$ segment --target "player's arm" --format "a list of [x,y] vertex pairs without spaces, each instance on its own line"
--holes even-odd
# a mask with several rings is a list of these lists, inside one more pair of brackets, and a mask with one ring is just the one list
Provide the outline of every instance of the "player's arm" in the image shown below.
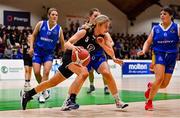
[[23,50],[24,46],[25,45],[21,44],[21,47],[22,53],[24,49]]
[[61,44],[61,50],[64,51],[65,51],[64,44],[65,44],[63,32],[62,28],[61,27],[60,32],[59,40]]
[[153,33],[151,32],[149,36],[148,37],[148,38],[145,42],[143,46],[143,50],[142,50],[136,54],[138,55],[141,56],[139,55],[143,55],[147,52],[148,52],[149,49],[151,44],[152,44],[153,38]]
[[107,32],[105,35],[105,39],[107,39],[106,44],[111,47],[115,46],[114,45],[114,43],[109,33]]
[[64,47],[65,45],[65,49],[74,50],[74,49],[80,51],[77,46],[74,46],[75,43],[85,36],[86,32],[86,30],[84,29],[82,29],[80,30],[73,35],[65,44]]
[[180,38],[180,25],[178,23],[178,35]]
[[101,37],[98,37],[97,40],[98,43],[104,50],[113,60],[114,62],[118,64],[122,64],[123,62],[123,61],[115,57],[115,55],[114,51],[111,44],[111,46],[109,45],[107,45],[107,41],[109,41]]
[[29,42],[30,40],[30,45],[29,54],[32,55],[34,50],[33,48],[35,48],[33,46],[37,35],[40,29],[40,27],[43,21],[39,21],[36,25],[34,30],[32,34],[33,35],[28,35],[29,40],[30,38]]

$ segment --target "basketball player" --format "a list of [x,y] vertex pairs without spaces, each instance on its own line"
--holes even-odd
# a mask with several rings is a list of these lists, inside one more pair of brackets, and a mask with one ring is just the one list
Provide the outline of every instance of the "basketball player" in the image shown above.
[[[110,88],[111,93],[115,99],[116,107],[120,108],[124,108],[128,106],[128,104],[125,104],[120,100],[119,95],[115,81],[110,71],[107,63],[107,59],[105,55],[105,52],[112,58],[115,63],[122,64],[123,62],[119,59],[116,58],[114,52],[112,48],[107,45],[109,41],[107,38],[106,34],[108,31],[110,23],[110,21],[108,17],[104,15],[98,15],[93,22],[93,24],[89,26],[89,28],[82,29],[80,30],[75,34],[67,41],[65,46],[69,49],[71,49],[72,50],[75,45],[80,45],[82,46],[89,51],[91,56],[91,60],[88,66],[87,67],[89,72],[92,68],[94,69],[99,73],[103,75],[103,76],[106,80],[109,90]],[[72,106],[71,103],[75,103],[76,105],[76,97],[82,86],[86,78],[82,78],[80,79],[76,79],[71,85],[69,89],[69,95],[67,99],[64,103],[62,107],[62,110],[66,111],[67,110],[75,109],[79,108],[79,105],[77,104],[78,107]]]
[[23,37],[26,38],[22,40],[22,45],[23,59],[25,71],[25,82],[23,91],[25,92],[30,90],[31,88],[30,82],[32,69],[32,56],[28,54],[30,53],[28,52],[30,47],[30,41],[27,37]]
[[[97,16],[101,14],[99,10],[100,9],[94,8],[93,8],[89,11],[89,15],[88,19],[89,19],[87,23],[81,27],[86,27],[86,24],[87,26],[89,22],[91,24]],[[90,88],[89,89],[87,92],[88,94],[94,91],[95,91],[94,82],[94,70],[92,69],[89,73]],[[108,95],[109,94],[110,94],[108,89],[107,84],[104,78],[103,77],[104,87],[104,94]],[[111,44],[109,45],[111,46],[115,45],[114,44],[112,40],[110,35],[108,34],[110,33],[106,33],[106,34],[108,38],[106,39],[109,39]]]
[[[86,47],[83,45],[86,45],[90,42],[86,43],[80,41],[85,41],[84,39],[88,38],[90,39],[89,41],[96,45],[98,49],[102,50],[101,49],[97,43],[95,43],[96,41],[94,36],[98,36],[99,34],[103,34],[107,32],[108,28],[106,26],[109,21],[108,17],[103,15],[99,15],[96,22],[96,27],[94,30],[94,32],[89,32],[90,29],[88,28],[87,30],[83,29],[79,31],[74,35],[70,38],[70,42],[73,39],[80,40],[76,42],[75,45],[71,44],[69,41],[65,43],[65,48],[67,48],[67,49],[64,54],[62,60],[62,64],[58,69],[60,70],[49,80],[45,81],[34,88],[27,92],[23,95],[21,103],[24,110],[26,109],[26,104],[27,106],[28,101],[30,101],[34,95],[42,91],[51,87],[53,87],[70,77],[73,73],[77,74],[77,76],[74,83],[76,83],[74,87],[76,87],[74,89],[79,91],[83,83],[86,79],[88,76],[88,72],[87,67],[81,66],[83,65],[78,65],[75,63],[70,63],[72,62],[71,59],[72,51],[80,51],[79,45],[80,46]],[[68,104],[65,104],[72,109],[76,109],[80,107],[78,106],[80,105],[76,104],[75,100],[71,100],[75,97],[72,97],[74,95],[71,95],[71,99],[69,100]],[[118,103],[118,107],[122,108],[126,107],[126,104],[119,103],[119,100]],[[113,56],[114,61],[118,63],[121,63],[121,60],[117,59],[114,57]],[[117,101],[119,99],[118,95],[114,95]],[[114,87],[116,87],[116,85],[111,86]],[[113,83],[114,83],[113,79],[112,82]],[[104,60],[104,58],[101,59]],[[69,88],[72,89],[72,88],[73,87]],[[116,89],[115,92],[116,94]]]
[[[42,21],[38,22],[31,36],[30,50],[29,51],[32,56],[33,53],[33,59],[32,57],[33,65],[33,69],[35,74],[36,80],[37,78],[38,83],[48,80],[49,73],[52,66],[53,56],[54,56],[53,54],[58,40],[60,41],[62,49],[64,49],[64,39],[63,32],[61,26],[57,24],[58,17],[58,13],[57,9],[53,8],[50,8],[48,11],[48,16],[49,20]],[[49,91],[46,90],[42,92],[42,94],[38,97],[40,103],[44,103],[47,98],[49,98]],[[41,66],[43,66],[43,75],[41,75]]]
[[163,7],[160,13],[160,16],[162,23],[161,23],[153,28],[148,38],[144,44],[143,49],[142,51],[138,52],[138,55],[144,55],[148,50],[151,44],[152,44],[152,48],[154,53],[155,62],[154,63],[155,79],[156,78],[153,83],[148,83],[148,89],[145,93],[145,96],[147,100],[145,106],[145,110],[153,110],[153,106],[152,101],[156,95],[159,89],[166,88],[168,85],[171,79],[174,68],[176,63],[176,59],[178,52],[178,47],[177,47],[179,40],[180,32],[179,34],[180,29],[178,24],[177,24],[172,21],[173,17],[173,12],[171,8],[169,7]]

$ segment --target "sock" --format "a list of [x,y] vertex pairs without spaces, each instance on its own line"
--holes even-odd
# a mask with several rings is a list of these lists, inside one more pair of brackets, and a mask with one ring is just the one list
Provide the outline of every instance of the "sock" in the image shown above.
[[108,86],[106,85],[103,86],[106,88],[108,88]]
[[70,94],[70,97],[69,97],[72,102],[75,103],[76,98],[76,94]]
[[35,95],[36,93],[37,95],[37,93],[34,88],[29,91],[28,92],[31,97]]
[[93,82],[92,84],[91,82],[90,85],[94,86]]
[[25,82],[30,82],[30,80],[25,80]]
[[120,99],[118,93],[114,94],[113,96],[115,100],[116,101],[120,101]]
[[152,105],[152,100],[148,100],[147,103],[151,103]]

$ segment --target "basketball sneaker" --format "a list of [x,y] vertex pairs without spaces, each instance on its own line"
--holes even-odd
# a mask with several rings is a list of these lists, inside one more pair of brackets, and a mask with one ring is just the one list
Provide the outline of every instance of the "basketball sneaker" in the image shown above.
[[152,83],[150,81],[147,85],[147,89],[144,94],[146,99],[150,98],[149,97],[150,92],[152,85]]
[[39,103],[45,103],[45,102],[50,96],[50,91],[48,90],[46,90],[41,93],[40,94],[38,98]]
[[40,93],[38,99],[39,103],[45,103],[46,100],[45,99],[42,93]]
[[50,90],[46,90],[42,92],[43,97],[44,95],[45,100],[47,100],[50,96]]
[[148,100],[145,104],[145,110],[152,111],[154,110],[152,102],[152,100]]
[[30,96],[28,92],[25,92],[22,96],[21,101],[21,105],[23,109],[24,110],[25,110],[28,102],[33,99],[32,96]]
[[73,109],[74,110],[79,108],[79,105],[74,102],[73,103],[69,97],[67,100],[65,100],[62,106],[61,110],[64,111],[72,110]]
[[95,92],[95,88],[94,85],[90,85],[90,87],[88,91],[87,90],[87,94],[89,94],[93,92],[94,90]]
[[117,102],[115,99],[116,107],[122,109],[123,109],[129,106],[127,103],[123,103],[123,102],[119,100]]

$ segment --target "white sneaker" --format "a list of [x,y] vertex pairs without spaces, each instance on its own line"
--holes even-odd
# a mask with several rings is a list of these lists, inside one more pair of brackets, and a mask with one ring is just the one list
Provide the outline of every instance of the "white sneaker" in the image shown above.
[[45,99],[43,95],[42,96],[42,92],[38,98],[39,103],[45,103]]
[[123,103],[122,101],[116,101],[115,99],[116,107],[122,109],[123,109],[129,106],[127,103]]
[[44,95],[45,100],[47,100],[50,96],[50,90],[46,90],[42,92],[43,97]]
[[31,88],[30,82],[25,82],[24,87],[24,91],[26,92],[30,90]]

